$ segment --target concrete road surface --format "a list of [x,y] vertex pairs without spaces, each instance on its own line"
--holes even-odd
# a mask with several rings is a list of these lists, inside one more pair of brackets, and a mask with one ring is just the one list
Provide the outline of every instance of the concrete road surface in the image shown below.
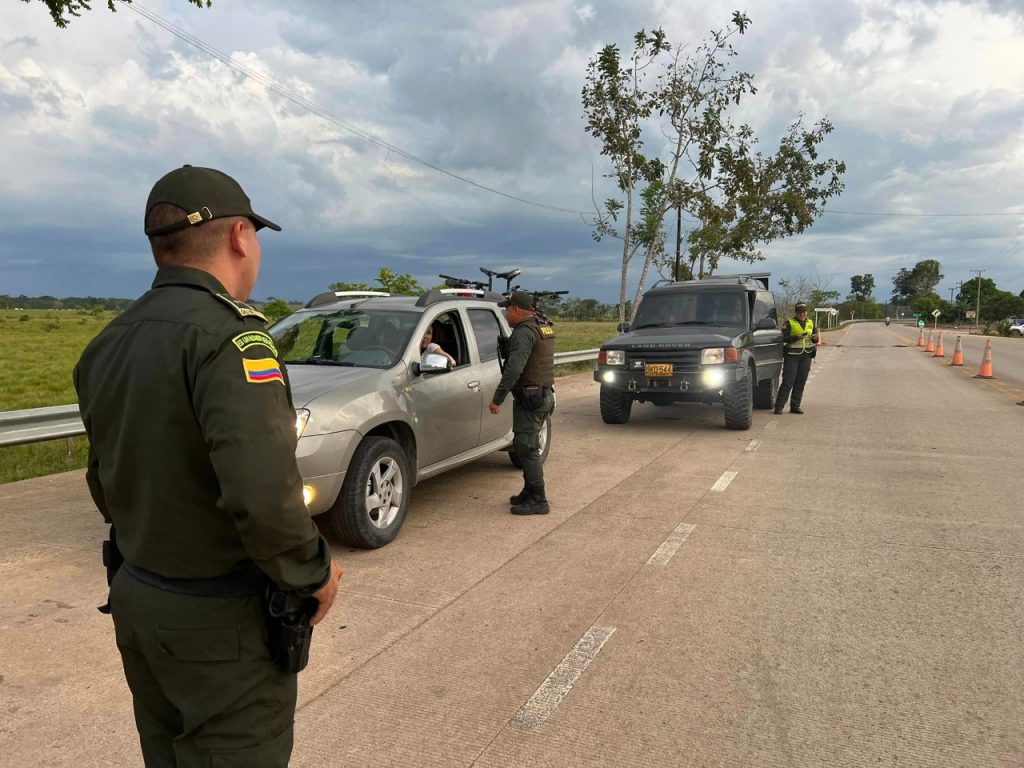
[[[628,425],[604,426],[598,414],[596,385],[584,375],[561,381],[548,479],[553,514],[526,519],[509,516],[506,497],[519,489],[517,474],[502,454],[419,485],[404,532],[394,544],[375,552],[335,551],[346,570],[338,606],[316,633],[312,663],[301,679],[294,766],[1024,766],[1024,530],[1019,487],[1024,463],[1017,448],[1024,414],[1012,395],[907,347],[890,327],[860,325],[832,335],[816,361],[801,416],[757,412],[750,432],[725,431],[720,408],[638,406]],[[108,619],[94,611],[105,595],[98,551],[103,532],[78,472],[0,487],[0,763],[4,766],[139,766],[137,742]]]

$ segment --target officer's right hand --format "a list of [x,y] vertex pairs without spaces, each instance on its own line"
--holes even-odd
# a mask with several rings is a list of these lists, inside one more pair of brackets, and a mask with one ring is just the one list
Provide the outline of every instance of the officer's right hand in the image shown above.
[[341,566],[332,560],[330,574],[326,583],[319,589],[313,593],[313,597],[318,600],[319,605],[316,612],[310,621],[311,625],[315,625],[325,617],[333,605],[337,595],[339,581],[343,572]]

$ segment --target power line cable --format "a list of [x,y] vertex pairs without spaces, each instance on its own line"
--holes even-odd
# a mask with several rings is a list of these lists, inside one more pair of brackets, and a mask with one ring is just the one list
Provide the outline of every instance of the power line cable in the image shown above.
[[[272,92],[375,145],[388,150],[406,159],[478,189],[527,205],[582,217],[596,215],[592,212],[570,209],[539,202],[505,192],[483,184],[451,171],[381,139],[351,123],[231,57],[198,37],[178,27],[158,14],[135,3],[121,0],[122,5],[159,26],[176,37],[262,85]],[[826,209],[822,214],[885,217],[916,217],[941,218],[1024,216],[1024,212],[918,213],[873,212]]]
[[446,169],[374,136],[276,82],[272,79],[241,63],[197,37],[178,27],[157,14],[136,4],[120,0],[130,9],[184,41],[262,85],[272,92],[302,107],[345,130],[354,134],[367,141],[407,159],[466,184],[502,197],[528,205],[564,213],[583,216],[594,215],[587,212],[555,206],[534,201],[493,188]]

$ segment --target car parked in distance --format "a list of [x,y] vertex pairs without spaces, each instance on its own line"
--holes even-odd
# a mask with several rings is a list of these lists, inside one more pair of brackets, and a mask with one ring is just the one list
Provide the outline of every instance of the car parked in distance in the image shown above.
[[[306,306],[270,327],[280,359],[286,364],[296,410],[297,456],[307,506],[347,545],[375,549],[395,539],[405,519],[413,487],[421,481],[512,445],[511,408],[504,408],[499,416],[489,414],[488,405],[501,376],[498,341],[511,333],[497,302],[503,296],[482,291],[450,293],[432,289],[418,298],[370,292],[329,292],[316,296]],[[442,355],[421,356],[421,338],[432,328],[433,340],[456,361],[454,366]],[[541,454],[546,459],[550,443],[550,420],[541,434]]]
[[625,423],[629,419],[634,402],[663,406],[678,402],[723,403],[725,427],[745,430],[751,427],[753,408],[770,409],[777,394],[783,361],[783,343],[773,294],[768,289],[768,273],[716,277],[692,281],[668,281],[645,292],[632,323],[619,325],[623,334],[602,345],[593,377],[600,383],[600,411],[605,423]]

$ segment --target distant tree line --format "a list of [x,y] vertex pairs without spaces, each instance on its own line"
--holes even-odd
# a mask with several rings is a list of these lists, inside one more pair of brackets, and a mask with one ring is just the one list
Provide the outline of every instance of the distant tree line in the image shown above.
[[122,311],[133,303],[134,299],[85,297],[72,297],[58,298],[50,296],[31,297],[24,295],[13,296],[0,294],[0,309],[84,310],[99,310]]

